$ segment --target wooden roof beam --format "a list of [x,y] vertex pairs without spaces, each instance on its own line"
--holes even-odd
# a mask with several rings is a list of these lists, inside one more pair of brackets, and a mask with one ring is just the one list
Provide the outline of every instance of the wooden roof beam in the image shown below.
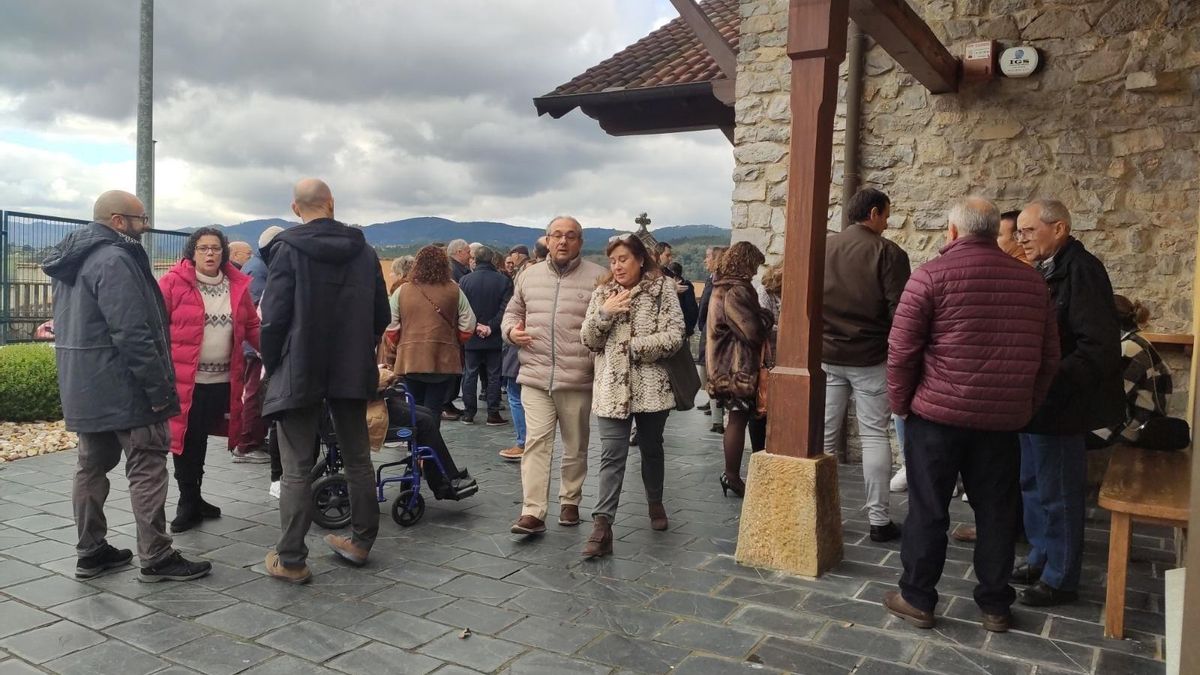
[[689,27],[716,62],[722,73],[730,82],[734,81],[736,77],[736,69],[737,55],[709,18],[694,0],[670,0]]
[[959,61],[950,53],[920,16],[903,0],[849,0],[849,15],[858,25],[889,53],[897,63],[911,74],[933,94],[957,92],[961,73]]

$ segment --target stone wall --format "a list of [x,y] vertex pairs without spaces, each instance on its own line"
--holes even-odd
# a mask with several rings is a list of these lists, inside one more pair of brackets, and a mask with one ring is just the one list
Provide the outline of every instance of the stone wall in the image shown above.
[[[973,193],[990,197],[1004,210],[1015,209],[1036,196],[1056,196],[1071,208],[1076,236],[1105,262],[1117,291],[1141,301],[1152,311],[1151,332],[1191,333],[1194,249],[1200,184],[1200,3],[1187,0],[908,0],[954,55],[961,55],[965,43],[985,39],[1033,45],[1042,52],[1043,67],[1031,77],[965,85],[958,94],[932,95],[871,41],[866,55],[860,169],[865,184],[883,189],[893,200],[890,236],[908,251],[915,266],[932,257],[940,246],[950,199]],[[789,63],[786,54],[787,0],[743,0],[737,88],[733,222],[735,240],[751,240],[773,257],[782,253],[787,174]],[[836,127],[830,215],[830,229],[840,229],[844,87]],[[1177,351],[1165,353],[1177,373],[1177,389],[1186,389],[1187,360]]]

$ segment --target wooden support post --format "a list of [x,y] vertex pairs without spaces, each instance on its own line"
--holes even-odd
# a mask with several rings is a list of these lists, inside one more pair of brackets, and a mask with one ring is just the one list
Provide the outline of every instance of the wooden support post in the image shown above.
[[959,61],[950,53],[920,16],[914,12],[905,0],[849,0],[850,15],[853,20],[895,59],[897,63],[912,75],[933,94],[957,92],[961,74]]
[[771,375],[767,451],[752,455],[735,559],[742,564],[772,568],[810,576],[820,576],[842,560],[843,549],[836,457],[823,455],[825,384],[821,363],[824,257],[831,170],[833,124],[837,100],[838,68],[846,53],[847,5],[843,0],[790,0],[788,50],[791,61],[791,139],[784,268],[777,364]]
[[1111,517],[1110,534],[1110,548],[1108,560],[1104,637],[1120,639],[1124,637],[1124,619],[1125,597],[1131,537],[1131,519],[1128,513],[1113,512]]

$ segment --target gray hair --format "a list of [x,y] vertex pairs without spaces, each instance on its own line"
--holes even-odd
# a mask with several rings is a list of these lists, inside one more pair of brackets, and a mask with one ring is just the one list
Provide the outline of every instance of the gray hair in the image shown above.
[[447,244],[447,254],[451,256],[455,255],[460,251],[468,247],[468,242],[463,239],[454,239]]
[[481,244],[473,250],[473,256],[477,263],[488,262],[493,262],[494,260],[495,252],[487,246]]
[[948,222],[957,227],[963,236],[981,236],[995,238],[999,235],[1000,212],[994,204],[984,198],[972,196],[957,203],[951,208],[948,214]]
[[1049,198],[1040,198],[1032,201],[1025,207],[1036,206],[1040,207],[1039,220],[1044,224],[1051,224],[1060,221],[1064,222],[1069,230],[1071,226],[1071,215],[1064,203],[1058,200]]
[[582,225],[577,219],[572,216],[566,215],[557,215],[550,220],[546,228],[546,233],[549,234],[552,226],[555,222],[562,220],[572,222],[582,237]]
[[415,264],[415,257],[411,255],[403,255],[393,260],[391,266],[393,274],[406,277],[410,274],[412,269]]

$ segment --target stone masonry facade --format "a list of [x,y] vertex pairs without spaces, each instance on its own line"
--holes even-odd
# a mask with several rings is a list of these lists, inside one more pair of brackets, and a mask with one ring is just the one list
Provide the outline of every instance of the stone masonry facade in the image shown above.
[[[952,199],[974,193],[993,199],[1002,210],[1017,209],[1031,198],[1052,195],[1070,207],[1076,236],[1106,263],[1116,291],[1144,303],[1151,311],[1150,332],[1190,334],[1200,172],[1200,3],[1184,0],[908,0],[952,53],[960,57],[966,43],[993,38],[1003,47],[1024,44],[1039,48],[1043,65],[1032,77],[963,85],[958,94],[932,95],[869,39],[865,56],[860,148],[862,184],[884,189],[894,202],[889,237],[904,246],[915,266],[933,257],[944,242],[945,215]],[[786,54],[787,0],[743,0],[737,88],[733,219],[734,239],[755,242],[773,258],[783,253],[788,165],[790,64]],[[840,230],[846,64],[835,126],[829,229]],[[1176,374],[1176,392],[1186,389],[1187,359],[1177,350],[1164,352]]]

